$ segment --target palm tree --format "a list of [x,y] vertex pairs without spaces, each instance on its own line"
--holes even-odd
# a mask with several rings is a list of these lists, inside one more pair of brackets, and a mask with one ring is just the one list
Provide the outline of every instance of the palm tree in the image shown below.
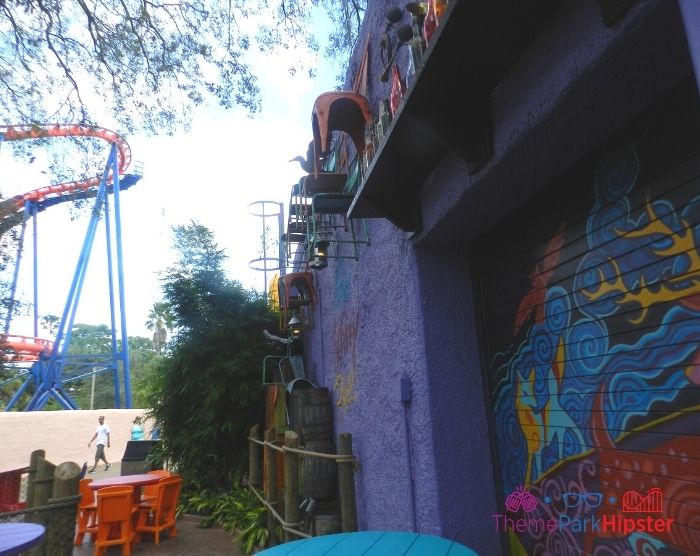
[[154,331],[153,338],[153,342],[157,352],[160,355],[167,339],[167,332],[173,330],[174,321],[174,317],[169,305],[165,302],[155,302],[148,316],[146,323],[147,329]]

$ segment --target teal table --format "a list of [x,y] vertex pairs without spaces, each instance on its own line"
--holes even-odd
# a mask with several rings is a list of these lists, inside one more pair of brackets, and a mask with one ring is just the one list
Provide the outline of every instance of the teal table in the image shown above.
[[318,556],[322,555],[337,556],[400,556],[479,556],[476,552],[456,542],[436,536],[407,532],[371,531],[325,535],[283,544],[270,548],[258,554],[268,556]]

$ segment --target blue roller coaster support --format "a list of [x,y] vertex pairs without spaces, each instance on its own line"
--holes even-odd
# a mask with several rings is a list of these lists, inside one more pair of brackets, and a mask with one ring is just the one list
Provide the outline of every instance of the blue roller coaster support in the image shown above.
[[[34,383],[34,393],[24,410],[41,410],[52,397],[65,409],[78,409],[76,403],[64,389],[66,378],[63,374],[64,367],[69,358],[68,354],[77,309],[100,216],[104,214],[106,234],[111,326],[111,361],[100,370],[111,370],[114,379],[115,407],[122,407],[119,374],[119,361],[123,370],[124,390],[124,407],[132,408],[132,400],[128,340],[126,321],[120,207],[120,182],[116,143],[111,146],[109,157],[99,185],[92,213],[51,353],[42,355],[34,364],[25,381],[4,410],[9,411],[17,402],[30,384]],[[121,346],[116,339],[116,305],[114,291],[114,277],[111,220],[107,193],[112,193],[114,197],[114,213],[117,268],[118,304],[120,314]],[[129,176],[127,187],[138,181],[138,177]],[[112,185],[106,185],[111,173]],[[35,244],[35,270],[36,266],[36,248]]]

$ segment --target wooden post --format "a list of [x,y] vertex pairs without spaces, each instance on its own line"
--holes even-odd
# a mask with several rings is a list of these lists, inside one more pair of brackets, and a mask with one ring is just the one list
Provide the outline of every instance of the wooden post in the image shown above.
[[[338,472],[339,492],[342,526],[342,532],[353,532],[358,530],[356,507],[353,462],[340,462],[338,465]],[[349,433],[341,433],[338,437],[338,454],[350,457],[352,456],[352,435]]]
[[36,476],[39,458],[45,458],[45,450],[36,450],[31,453],[28,473],[26,502],[28,507],[33,507],[34,493],[34,483]]
[[[31,505],[28,500],[28,506],[33,507],[43,506],[47,504],[53,490],[53,485],[54,473],[56,466],[41,455],[37,455],[35,460],[36,466],[35,477],[33,481],[33,489]],[[47,539],[50,537],[52,529],[51,524],[51,512],[37,512],[32,519],[32,522],[42,525],[46,528],[46,535]],[[48,552],[47,541],[45,541],[31,550],[31,556],[45,556]]]
[[[249,482],[252,486],[257,487],[261,484],[260,471],[260,445],[250,440],[249,469]],[[260,439],[259,425],[256,425],[250,428],[250,437],[257,440]]]
[[[288,523],[296,523],[300,521],[299,498],[299,458],[298,454],[291,452],[285,452],[285,463],[284,474],[285,480],[284,487],[285,521]],[[286,430],[284,437],[285,446],[293,448],[298,448],[299,442],[298,436],[294,431]],[[297,538],[291,533],[285,531],[285,541],[289,542]]]
[[34,482],[34,490],[33,494],[32,507],[45,505],[52,494],[53,490],[53,479],[56,466],[52,463],[40,456],[37,459],[37,469]]
[[[265,445],[265,456],[267,465],[266,469],[267,475],[267,484],[266,499],[270,506],[275,507],[276,503],[277,484],[276,483],[276,454],[274,449]],[[277,545],[276,530],[276,520],[272,512],[267,511],[267,527],[269,535],[268,540],[269,547]],[[271,427],[265,434],[265,440],[273,444],[276,436],[275,428]]]
[[[54,554],[55,547],[61,547],[70,546],[74,538],[79,500],[75,498],[75,506],[56,509],[49,512],[45,543],[48,555]],[[52,499],[49,503],[67,502],[72,497],[78,496],[79,488],[79,480],[82,468],[75,462],[65,462],[55,467],[52,494]]]
[[76,462],[63,462],[55,468],[52,494],[52,498],[62,498],[72,496],[78,494],[79,490],[79,479],[81,471],[81,467]]

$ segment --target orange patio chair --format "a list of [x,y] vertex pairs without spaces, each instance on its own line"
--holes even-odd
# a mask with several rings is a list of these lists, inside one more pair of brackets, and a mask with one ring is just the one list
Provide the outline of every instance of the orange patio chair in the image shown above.
[[140,504],[138,508],[139,513],[136,528],[136,541],[140,541],[142,532],[154,533],[154,542],[158,545],[160,538],[160,532],[168,531],[169,536],[176,537],[176,510],[183,478],[179,476],[163,477],[158,484],[158,494],[155,500]]
[[77,531],[74,545],[82,545],[85,534],[90,535],[90,540],[94,540],[97,530],[97,504],[95,500],[95,491],[88,486],[93,480],[89,478],[79,480],[79,492],[82,497],[79,503],[77,513]]
[[[145,485],[142,489],[141,502],[148,502],[156,499],[158,491],[158,483],[153,483],[155,484]],[[149,474],[157,475],[163,478],[172,476],[172,472],[165,470],[153,470],[146,472]]]
[[132,505],[133,495],[133,486],[115,486],[102,488],[97,491],[97,537],[95,543],[95,556],[105,555],[108,547],[122,545],[122,556],[130,556],[135,537],[134,522],[138,509]]

